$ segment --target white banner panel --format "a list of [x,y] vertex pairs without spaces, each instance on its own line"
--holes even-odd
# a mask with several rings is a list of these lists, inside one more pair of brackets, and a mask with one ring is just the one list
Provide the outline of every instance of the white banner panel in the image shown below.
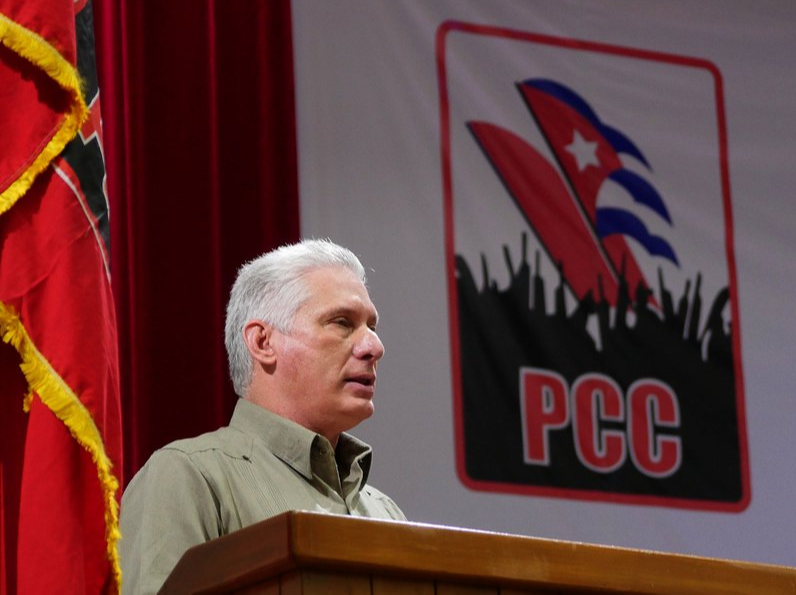
[[796,46],[796,9],[785,0],[728,7],[724,2],[569,2],[373,0],[295,1],[293,6],[302,225],[303,236],[330,237],[359,253],[368,269],[387,354],[380,368],[376,415],[355,432],[375,447],[372,483],[390,494],[413,520],[548,537],[795,565],[796,523],[788,513],[796,482],[789,454],[796,450],[791,298],[796,291],[796,209],[789,198],[796,169],[790,163],[796,137],[796,91],[790,59]]

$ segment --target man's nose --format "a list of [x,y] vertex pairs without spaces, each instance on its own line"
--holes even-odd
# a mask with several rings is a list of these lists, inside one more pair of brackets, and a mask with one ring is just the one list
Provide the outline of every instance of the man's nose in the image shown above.
[[384,346],[376,332],[371,328],[364,329],[355,346],[354,350],[354,354],[356,358],[376,361],[383,357],[385,350]]

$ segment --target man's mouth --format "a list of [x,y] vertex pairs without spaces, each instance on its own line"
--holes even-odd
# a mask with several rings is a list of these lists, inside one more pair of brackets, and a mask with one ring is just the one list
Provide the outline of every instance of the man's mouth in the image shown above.
[[376,378],[375,374],[360,374],[362,375],[357,375],[346,378],[346,382],[351,382],[363,385],[364,386],[372,387],[375,383]]

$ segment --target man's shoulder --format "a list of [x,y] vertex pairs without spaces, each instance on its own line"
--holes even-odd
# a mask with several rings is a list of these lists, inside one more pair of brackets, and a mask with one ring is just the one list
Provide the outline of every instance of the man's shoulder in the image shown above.
[[366,484],[362,490],[363,495],[368,512],[368,516],[376,518],[380,518],[405,521],[406,517],[403,512],[391,498],[370,484]]
[[167,444],[156,451],[154,455],[166,455],[180,453],[189,457],[200,456],[204,453],[223,453],[231,456],[240,457],[246,456],[251,451],[251,438],[234,428],[227,426],[193,437],[176,440]]
[[194,482],[205,483],[224,474],[231,460],[247,461],[251,452],[251,439],[233,428],[223,427],[216,430],[193,437],[174,441],[154,451],[144,465],[133,478],[125,493],[140,490],[148,490],[151,485],[163,490],[165,486],[190,485]]
[[391,498],[381,491],[370,484],[366,484],[362,490],[368,497],[373,498],[377,500],[384,501],[388,501],[392,502]]

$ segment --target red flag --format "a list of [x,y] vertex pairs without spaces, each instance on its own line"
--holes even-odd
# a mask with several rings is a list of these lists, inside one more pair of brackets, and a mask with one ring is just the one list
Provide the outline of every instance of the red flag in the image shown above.
[[5,140],[0,148],[0,337],[13,348],[0,351],[0,359],[13,354],[28,387],[22,390],[0,360],[0,543],[0,593],[117,593],[121,580],[117,553],[121,442],[117,339],[108,265],[108,213],[105,193],[97,89],[93,57],[93,17],[88,0],[0,0],[0,129]]
[[617,278],[599,247],[597,238],[556,171],[536,149],[514,133],[499,126],[485,122],[470,121],[468,127],[530,225],[545,247],[551,259],[564,269],[565,276],[579,300],[590,294],[595,297],[605,294],[611,303],[615,303],[618,289]]

